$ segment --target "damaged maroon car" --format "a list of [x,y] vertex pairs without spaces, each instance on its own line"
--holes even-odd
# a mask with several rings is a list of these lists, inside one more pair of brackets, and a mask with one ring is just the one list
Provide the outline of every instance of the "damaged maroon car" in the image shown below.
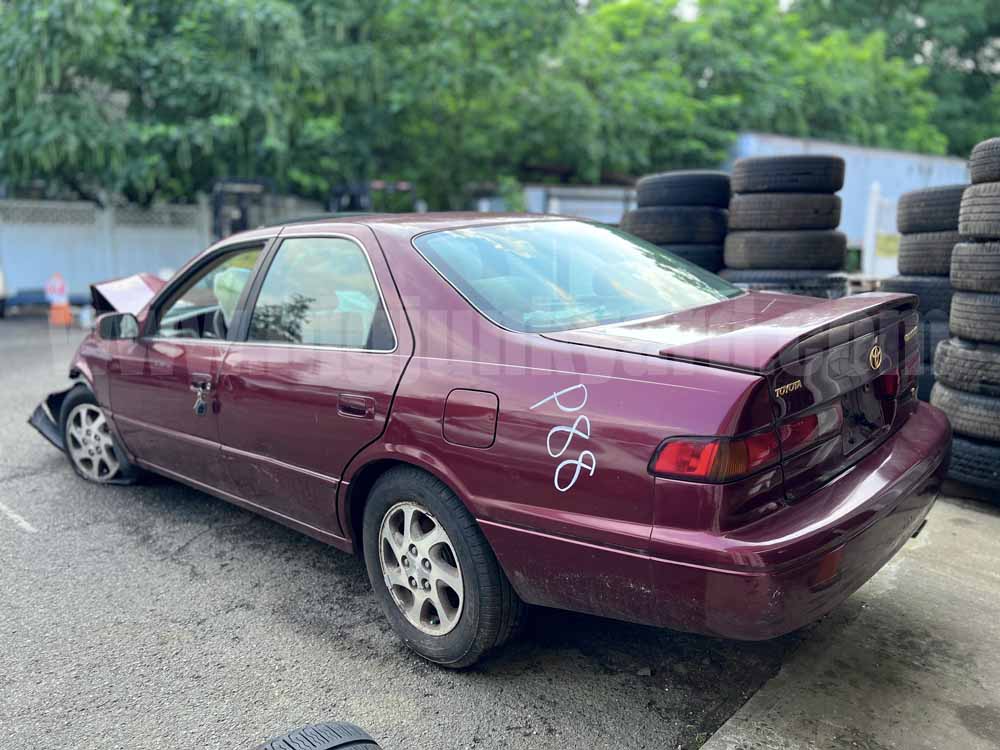
[[290,224],[240,234],[207,249],[164,285],[148,277],[95,286],[94,303],[105,311],[71,363],[72,389],[51,396],[32,416],[32,424],[67,454],[76,473],[94,482],[132,482],[147,471],[173,478],[363,557],[377,598],[394,630],[417,654],[447,667],[465,667],[512,636],[528,603],[737,639],[764,639],[792,631],[830,611],[884,565],[921,526],[935,495],[930,490],[946,467],[951,437],[945,415],[914,397],[921,357],[915,296],[870,293],[836,300],[742,291],[710,273],[614,229],[571,219],[519,215],[443,214],[357,217]]

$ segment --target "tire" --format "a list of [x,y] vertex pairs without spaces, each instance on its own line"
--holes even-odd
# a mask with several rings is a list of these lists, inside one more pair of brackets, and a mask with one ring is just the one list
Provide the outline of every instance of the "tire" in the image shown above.
[[6,315],[6,299],[0,299],[0,319],[4,319]]
[[979,184],[1000,181],[1000,138],[991,138],[977,144],[973,149],[970,156],[969,166],[972,184]]
[[784,232],[764,231],[730,233],[725,239],[725,263],[727,267],[737,269],[821,269],[838,270],[843,268],[846,253],[847,239],[843,233],[824,230],[812,231],[805,230]]
[[721,244],[726,236],[727,213],[724,209],[699,206],[656,206],[635,209],[626,213],[621,223],[622,229],[654,244]]
[[[523,620],[524,606],[512,588],[477,523],[456,495],[440,480],[414,467],[400,466],[389,470],[377,480],[368,497],[364,513],[363,528],[364,555],[370,581],[378,601],[392,628],[409,648],[425,659],[448,668],[464,668],[476,662],[489,651],[500,646],[514,634]],[[408,592],[415,602],[425,580],[442,581],[433,573],[448,566],[452,579],[461,582],[462,592],[444,585],[460,597],[449,602],[458,610],[451,625],[446,624],[443,609],[438,615],[438,625],[421,610],[412,616],[425,624],[418,627],[404,611],[388,584],[390,575],[383,572],[382,560],[388,553],[404,585],[403,569],[410,572],[410,588],[416,582],[416,596],[403,585],[394,586],[402,600]],[[418,555],[408,567],[403,567],[410,559],[406,551],[384,553],[381,534],[411,506],[418,508],[426,524],[432,528],[431,521],[446,535],[447,545],[440,542],[427,549],[418,548]],[[432,564],[425,574],[424,564]],[[439,590],[436,582],[430,590]],[[446,594],[438,594],[442,602]]]
[[1000,239],[1000,182],[992,182],[973,185],[966,189],[962,200],[959,221],[959,230],[963,237],[981,239]]
[[846,295],[846,284],[844,277],[834,274],[827,274],[821,271],[772,269],[768,270],[741,270],[725,269],[718,275],[734,284],[751,291],[770,291],[822,298],[837,298]]
[[767,194],[734,195],[730,203],[729,227],[731,231],[744,230],[788,230],[833,229],[838,226],[841,214],[841,200],[839,196],[801,193]]
[[957,230],[960,209],[963,193],[967,185],[940,186],[907,192],[900,197],[897,206],[897,229],[902,234],[909,234],[952,231]]
[[312,725],[296,730],[258,746],[255,750],[375,750],[381,748],[368,733],[355,725],[342,722],[332,722]]
[[954,294],[950,315],[950,328],[952,333],[958,337],[977,341],[1000,343],[1000,294],[986,294],[961,291]]
[[919,275],[948,276],[950,272],[952,252],[955,245],[961,240],[957,230],[903,235],[900,241],[898,264],[899,273],[905,275]]
[[[141,477],[138,468],[132,465],[116,440],[92,391],[86,385],[78,384],[66,395],[60,410],[59,423],[68,459],[74,471],[83,479],[100,484],[114,483],[119,484],[132,484]],[[91,423],[87,418],[95,413],[100,416]]]
[[691,245],[660,245],[661,248],[702,268],[714,272],[723,267],[723,245],[707,245],[693,244]]
[[916,294],[919,298],[918,310],[925,315],[935,311],[940,311],[947,315],[950,310],[952,299],[952,290],[947,276],[895,276],[881,280],[881,291],[890,292]]
[[715,171],[672,171],[643,177],[636,184],[637,203],[639,207],[669,206],[709,206],[727,209],[730,198],[730,179],[726,173]]
[[955,432],[970,437],[996,442],[1000,442],[1000,399],[978,394],[969,393],[936,383],[931,395],[931,403],[940,408],[946,413]]
[[937,349],[934,362],[934,370],[936,378],[947,386],[960,390],[1000,399],[1000,347],[956,338],[941,341]]
[[843,159],[833,156],[814,156],[793,155],[789,156],[756,157],[740,159],[734,163],[731,178],[732,190],[737,193],[785,192],[796,193],[835,193],[843,187],[845,172],[845,163]]
[[952,287],[959,290],[1000,293],[1000,242],[988,242],[974,243],[958,243],[953,250],[950,270]]
[[949,478],[975,486],[1000,490],[1000,445],[992,443],[968,439],[960,436],[954,436],[952,444],[951,462],[948,474]]

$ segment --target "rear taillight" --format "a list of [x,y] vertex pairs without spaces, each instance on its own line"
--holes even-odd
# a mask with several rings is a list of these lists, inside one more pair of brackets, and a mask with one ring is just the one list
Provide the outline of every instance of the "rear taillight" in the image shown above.
[[843,425],[843,410],[838,403],[818,411],[785,421],[776,428],[762,431],[738,438],[710,437],[680,437],[667,439],[659,446],[650,463],[649,470],[657,476],[715,483],[722,483],[736,480],[777,464],[783,456],[789,456],[840,433]]
[[650,471],[658,476],[717,483],[728,482],[750,474],[777,463],[780,459],[780,449],[777,436],[773,429],[740,438],[716,438],[682,437],[668,439],[659,446],[650,463]]

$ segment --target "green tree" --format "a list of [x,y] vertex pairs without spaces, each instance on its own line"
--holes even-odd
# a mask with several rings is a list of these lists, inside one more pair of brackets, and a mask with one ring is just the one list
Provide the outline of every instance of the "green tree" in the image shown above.
[[45,4],[21,0],[0,4],[0,128],[0,176],[22,185],[39,178],[68,187],[83,197],[100,201],[102,192],[120,187],[127,157],[128,97],[114,86],[123,54],[136,39],[130,27],[130,10],[115,0],[54,0]]
[[739,103],[726,123],[729,128],[844,140],[856,144],[942,152],[946,145],[943,135],[929,122],[935,98],[924,89],[926,73],[888,55],[883,35],[875,32],[853,40],[838,32],[816,37],[799,14],[782,11],[775,0],[701,0],[697,17],[678,25],[669,43],[669,54],[680,61],[687,75],[698,82],[697,89],[703,96],[732,97]]
[[814,0],[796,0],[795,6],[810,27],[822,35],[838,29],[847,30],[853,41],[876,30],[885,34],[888,54],[901,58],[911,67],[927,71],[926,89],[936,95],[937,101],[931,114],[931,122],[947,136],[949,150],[956,155],[967,156],[975,142],[997,134],[997,122],[1000,118],[1000,46],[1000,0]]

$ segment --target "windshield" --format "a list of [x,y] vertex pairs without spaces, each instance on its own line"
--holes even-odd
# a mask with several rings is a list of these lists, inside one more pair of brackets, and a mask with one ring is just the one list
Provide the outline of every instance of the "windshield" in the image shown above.
[[577,221],[540,221],[435,232],[417,237],[413,242],[418,251],[483,314],[508,329],[532,333],[570,329],[663,315],[712,303],[743,293],[720,278],[668,252],[615,229]]

